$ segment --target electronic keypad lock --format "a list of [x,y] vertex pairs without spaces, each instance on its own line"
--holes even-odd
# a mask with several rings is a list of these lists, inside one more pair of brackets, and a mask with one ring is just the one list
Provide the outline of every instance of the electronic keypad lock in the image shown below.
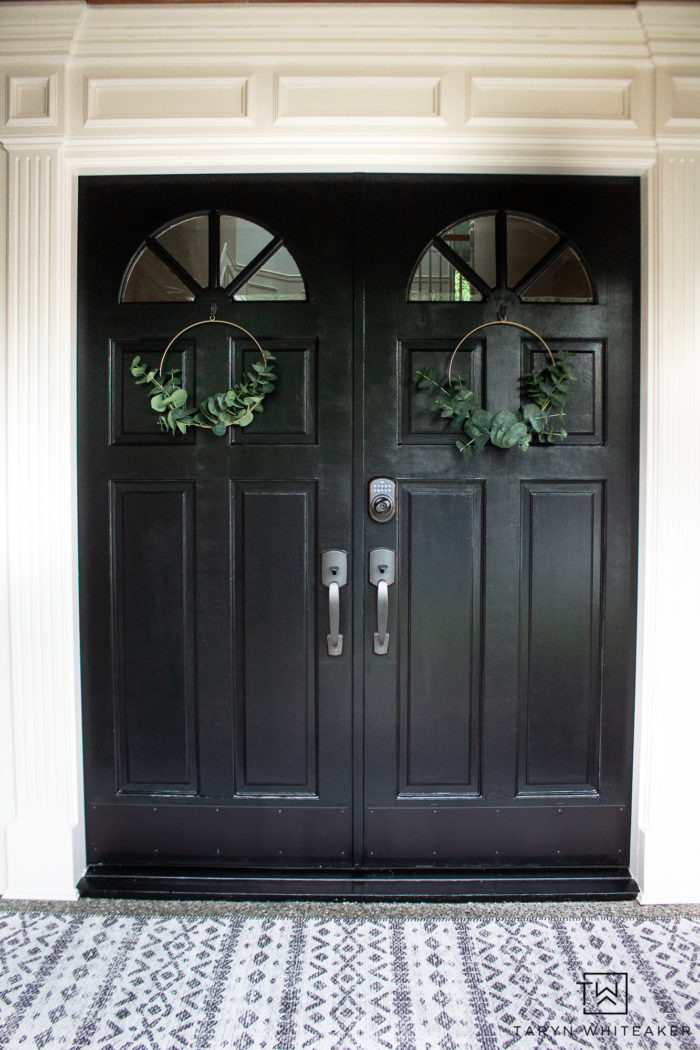
[[396,484],[394,480],[388,478],[380,477],[371,480],[369,484],[369,516],[378,523],[388,523],[394,516],[396,511]]

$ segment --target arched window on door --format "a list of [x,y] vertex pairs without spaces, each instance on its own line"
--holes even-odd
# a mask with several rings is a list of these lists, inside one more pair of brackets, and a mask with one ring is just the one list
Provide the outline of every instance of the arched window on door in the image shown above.
[[176,218],[148,236],[133,255],[123,277],[119,302],[194,302],[201,298],[207,300],[215,291],[234,301],[286,301],[307,299],[306,286],[297,263],[281,238],[263,226],[231,213],[208,211]]
[[595,303],[596,295],[592,279],[580,253],[570,239],[542,220],[513,212],[499,211],[470,216],[451,225],[433,238],[423,251],[411,275],[408,292],[408,301],[464,302],[485,300],[494,289],[508,289],[523,302]]

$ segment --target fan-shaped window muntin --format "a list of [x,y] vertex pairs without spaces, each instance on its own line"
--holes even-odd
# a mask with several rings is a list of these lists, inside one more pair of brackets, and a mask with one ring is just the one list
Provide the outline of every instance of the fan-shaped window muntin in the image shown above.
[[571,239],[542,220],[515,212],[493,211],[470,216],[451,225],[432,238],[416,264],[409,283],[408,301],[458,302],[483,301],[495,290],[508,289],[523,302],[592,303],[596,301],[595,290],[587,267]]
[[194,302],[201,298],[210,299],[213,292],[235,301],[295,301],[307,299],[305,283],[296,262],[281,238],[263,226],[233,213],[213,211],[177,217],[147,237],[134,254],[124,274],[119,297],[119,302]]

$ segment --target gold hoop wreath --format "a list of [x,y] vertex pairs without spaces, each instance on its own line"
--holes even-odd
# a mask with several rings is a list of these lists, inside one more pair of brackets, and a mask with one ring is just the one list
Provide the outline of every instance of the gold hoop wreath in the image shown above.
[[[457,438],[456,447],[460,453],[471,455],[474,450],[483,451],[488,444],[503,449],[519,448],[525,451],[534,439],[545,445],[562,441],[567,435],[563,425],[569,383],[576,378],[567,352],[561,352],[555,355],[542,336],[533,329],[520,323],[500,319],[478,325],[461,338],[451,354],[446,379],[440,379],[434,368],[419,369],[413,376],[418,388],[433,393],[431,407],[452,429],[463,431],[465,438]],[[517,412],[502,410],[494,413],[474,404],[473,391],[467,387],[465,376],[452,376],[454,359],[466,341],[478,331],[496,325],[507,325],[523,329],[539,340],[546,350],[549,358],[545,365],[521,377],[521,387],[526,399]]]
[[[160,427],[171,434],[185,433],[190,426],[209,429],[217,436],[223,436],[230,426],[247,427],[253,420],[256,413],[262,412],[265,397],[274,391],[277,377],[271,364],[275,359],[271,353],[265,351],[255,336],[237,323],[216,318],[213,306],[209,318],[190,324],[177,333],[168,343],[163,352],[158,369],[153,369],[137,355],[131,363],[130,370],[137,385],[147,385],[151,408],[157,413]],[[224,325],[237,329],[251,340],[261,355],[262,363],[256,361],[240,382],[229,390],[204,397],[197,405],[188,407],[188,393],[181,384],[180,369],[171,369],[164,378],[163,371],[166,356],[175,342],[188,331],[206,324]]]

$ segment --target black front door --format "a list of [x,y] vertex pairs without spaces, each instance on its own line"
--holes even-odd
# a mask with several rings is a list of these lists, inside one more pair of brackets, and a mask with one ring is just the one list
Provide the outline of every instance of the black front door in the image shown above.
[[[260,872],[317,874],[316,879],[389,870],[451,875],[472,870],[622,870],[628,861],[635,596],[637,187],[634,180],[376,176],[82,178],[80,195],[79,352],[80,567],[88,862],[94,875],[123,871]],[[518,408],[518,377],[541,363],[543,344],[571,353],[577,380],[567,406],[568,438],[545,447],[482,450],[466,458],[413,380],[415,370],[431,365],[442,371],[460,338],[477,327],[455,362],[487,409]],[[168,355],[197,399],[228,388],[258,357],[251,335],[276,356],[278,386],[249,428],[165,434],[128,368],[136,354],[156,366],[164,349],[183,328]],[[334,592],[322,570],[323,554],[347,552],[347,583],[337,590],[342,649],[328,640]],[[396,484],[395,513],[387,522],[370,518],[368,485],[376,477]],[[395,582],[382,587],[369,575],[372,550],[395,570]],[[208,318],[214,303],[217,317],[241,327],[190,324]],[[511,325],[479,326],[505,316]]]

